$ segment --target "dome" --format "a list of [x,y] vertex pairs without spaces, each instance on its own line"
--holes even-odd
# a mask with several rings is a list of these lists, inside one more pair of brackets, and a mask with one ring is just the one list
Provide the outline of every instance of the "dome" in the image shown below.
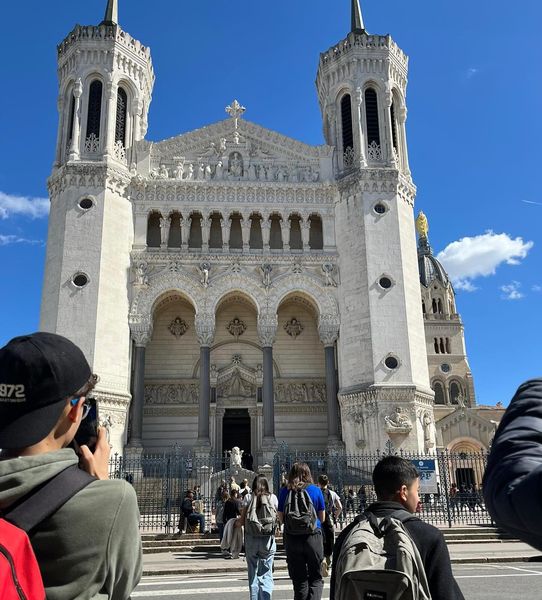
[[428,242],[427,239],[422,237],[419,241],[418,252],[418,260],[420,279],[421,284],[428,288],[434,280],[439,281],[445,288],[450,283],[449,278],[443,266],[433,254]]

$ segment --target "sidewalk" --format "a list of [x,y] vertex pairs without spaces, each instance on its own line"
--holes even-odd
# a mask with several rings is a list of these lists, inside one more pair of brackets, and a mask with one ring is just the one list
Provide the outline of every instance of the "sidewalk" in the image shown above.
[[[143,562],[144,575],[177,575],[233,573],[246,570],[246,563],[243,557],[234,560],[222,558],[219,552],[188,552],[186,553],[161,553],[144,555]],[[525,544],[517,542],[502,542],[498,543],[477,543],[448,546],[453,564],[500,562],[523,562],[538,557],[542,562],[542,556],[540,552]],[[276,556],[275,563],[275,571],[286,571],[287,568],[284,551],[279,551]]]

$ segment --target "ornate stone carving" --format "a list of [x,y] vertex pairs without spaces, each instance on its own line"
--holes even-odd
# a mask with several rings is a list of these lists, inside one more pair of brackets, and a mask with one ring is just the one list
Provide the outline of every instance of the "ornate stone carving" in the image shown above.
[[383,156],[382,155],[382,150],[380,145],[374,140],[368,145],[368,152],[367,156],[370,161],[378,162],[382,161]]
[[257,326],[260,342],[263,347],[268,347],[272,346],[275,340],[278,327],[278,319],[276,313],[265,313],[260,315]]
[[270,286],[272,281],[271,278],[271,274],[273,270],[272,266],[269,264],[265,264],[261,266],[262,276],[262,282],[263,284],[266,288]]
[[384,417],[385,427],[387,434],[407,434],[412,431],[413,425],[409,417],[400,406],[396,406],[392,415],[388,415]]
[[279,403],[291,404],[326,403],[326,387],[325,383],[316,381],[305,381],[303,382],[286,382],[288,383],[278,382],[275,385],[275,391],[276,401]]
[[169,324],[168,329],[171,333],[173,335],[178,339],[184,335],[189,329],[189,325],[180,317],[177,317]]
[[230,321],[226,327],[227,331],[233,336],[237,339],[246,331],[247,327],[245,323],[237,317],[236,317]]
[[198,267],[198,268],[200,275],[200,281],[201,285],[205,288],[207,288],[209,284],[209,280],[211,265],[207,262],[203,262]]
[[332,315],[322,315],[320,318],[318,328],[320,339],[325,346],[333,346],[338,338],[340,325],[337,319]]
[[251,382],[244,378],[239,369],[235,369],[232,373],[230,378],[225,380],[218,384],[217,389],[217,398],[255,398],[256,394],[256,386]]
[[245,452],[239,448],[240,447],[234,446],[230,452],[231,466],[233,468],[241,468],[242,464],[242,456]]
[[198,341],[201,346],[211,346],[214,339],[215,331],[215,320],[213,314],[197,314],[195,321],[195,328]]
[[284,325],[284,329],[287,333],[289,335],[295,339],[301,334],[304,328],[300,321],[293,317]]
[[148,268],[146,263],[142,262],[137,265],[135,272],[135,279],[134,284],[142,286],[148,286],[149,280],[147,273]]
[[322,264],[322,270],[324,274],[325,282],[325,286],[330,287],[338,287],[333,275],[335,268],[334,264],[328,263]]
[[179,383],[177,384],[151,384],[145,385],[145,395],[144,400],[145,404],[197,404],[199,400],[199,383]]

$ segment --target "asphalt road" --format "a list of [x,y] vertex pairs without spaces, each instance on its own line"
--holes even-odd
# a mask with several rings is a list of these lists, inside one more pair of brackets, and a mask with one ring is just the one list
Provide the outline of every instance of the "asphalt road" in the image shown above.
[[[519,598],[530,600],[542,597],[542,563],[515,563],[511,564],[488,564],[454,565],[454,574],[467,600],[489,600]],[[160,598],[164,600],[183,600],[191,596],[203,600],[237,600],[248,597],[248,588],[245,574],[241,573],[237,575],[181,576],[145,577],[132,595],[133,599],[145,600],[153,598]],[[292,600],[292,590],[290,580],[282,573],[275,578],[275,591],[273,595],[274,600]],[[328,579],[322,600],[329,600]]]

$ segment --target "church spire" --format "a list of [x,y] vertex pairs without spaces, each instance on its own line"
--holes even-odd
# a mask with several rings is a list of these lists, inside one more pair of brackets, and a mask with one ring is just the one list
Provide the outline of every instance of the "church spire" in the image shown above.
[[360,0],[352,0],[351,23],[351,32],[365,32],[365,27],[363,17],[360,4]]
[[118,25],[118,0],[108,0],[107,6],[104,18],[101,24],[108,25]]

